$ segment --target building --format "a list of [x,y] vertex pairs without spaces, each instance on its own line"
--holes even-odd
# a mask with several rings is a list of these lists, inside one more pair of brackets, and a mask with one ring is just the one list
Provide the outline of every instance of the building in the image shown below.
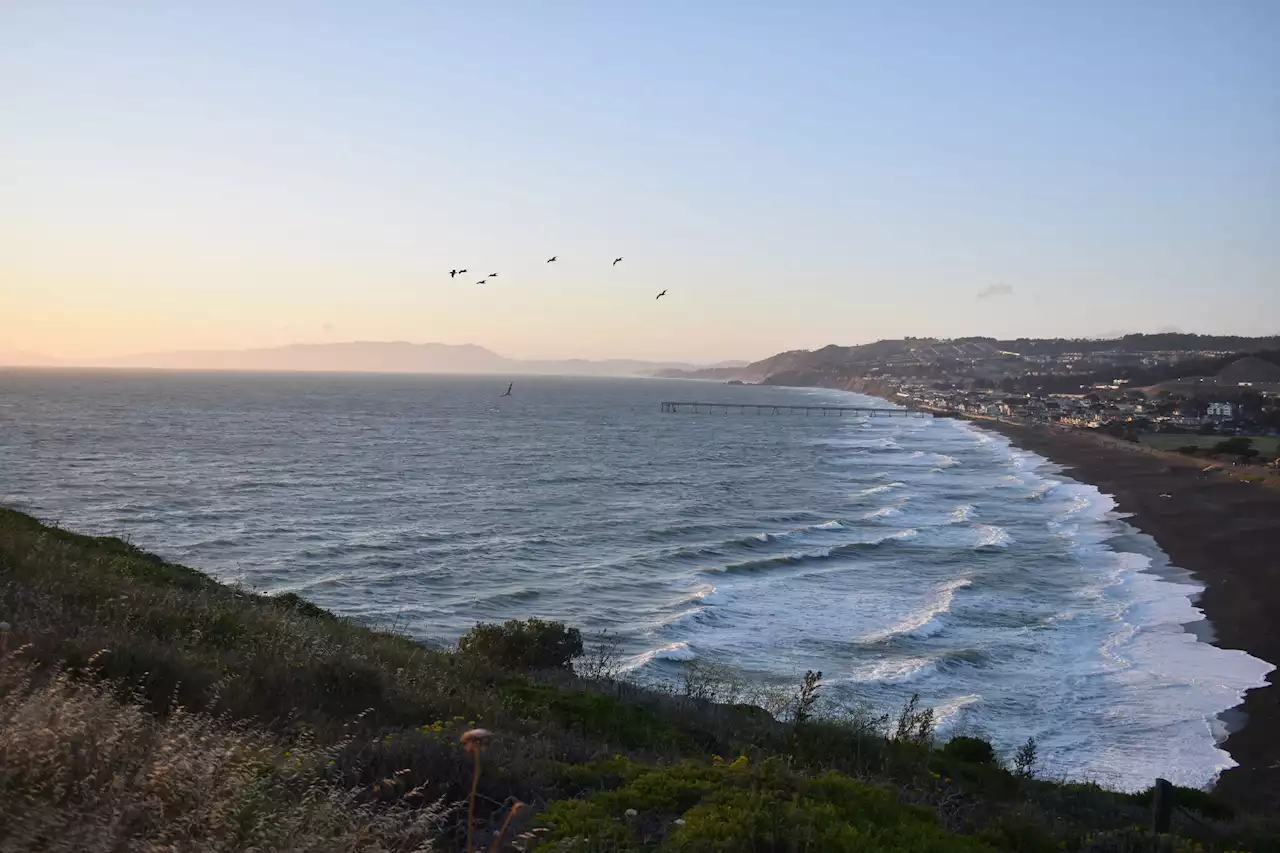
[[1235,411],[1234,403],[1229,402],[1212,402],[1208,404],[1207,413],[1208,417],[1227,419],[1234,417]]

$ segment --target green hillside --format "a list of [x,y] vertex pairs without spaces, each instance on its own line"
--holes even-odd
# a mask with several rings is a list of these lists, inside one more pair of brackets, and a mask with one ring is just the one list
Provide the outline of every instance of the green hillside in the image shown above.
[[[726,669],[698,665],[667,692],[612,681],[607,648],[580,657],[577,633],[554,624],[496,626],[469,634],[462,651],[430,649],[392,632],[370,630],[290,595],[268,598],[219,584],[200,572],[165,562],[120,540],[75,535],[0,508],[0,694],[0,851],[271,851],[554,850],[599,851],[1032,851],[1279,850],[1274,817],[1243,814],[1201,792],[1179,790],[1171,838],[1151,836],[1149,797],[1039,779],[1029,749],[1017,765],[974,737],[935,744],[928,709],[843,709],[827,704],[816,677],[787,691],[756,694],[777,716],[741,700],[748,694]],[[593,671],[590,679],[562,665],[571,659]]]

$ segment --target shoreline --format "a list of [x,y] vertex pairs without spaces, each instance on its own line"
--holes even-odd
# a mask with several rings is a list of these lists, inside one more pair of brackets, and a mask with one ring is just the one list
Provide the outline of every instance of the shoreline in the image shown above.
[[[1200,468],[1107,442],[1089,434],[985,419],[962,418],[977,426],[1000,433],[1021,449],[1034,452],[1062,468],[1062,475],[1094,486],[1112,497],[1129,526],[1151,538],[1168,557],[1168,565],[1147,570],[1163,577],[1168,569],[1187,574],[1205,589],[1191,600],[1205,617],[1182,627],[1198,639],[1224,649],[1235,649],[1280,667],[1280,491],[1216,474],[1204,474]],[[1267,675],[1268,686],[1248,690],[1240,704],[1217,715],[1228,735],[1219,745],[1238,765],[1221,773],[1213,791],[1241,805],[1266,808],[1280,801],[1280,668]]]

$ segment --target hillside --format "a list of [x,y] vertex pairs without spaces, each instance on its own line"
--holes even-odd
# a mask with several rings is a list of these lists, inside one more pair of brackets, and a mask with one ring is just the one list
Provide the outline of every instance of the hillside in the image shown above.
[[[723,666],[688,665],[682,682],[660,691],[614,681],[607,644],[579,658],[577,633],[549,623],[496,627],[468,635],[462,652],[427,648],[408,638],[338,618],[292,595],[269,598],[219,584],[197,571],[168,563],[117,539],[87,537],[48,527],[21,513],[0,509],[0,677],[0,847],[6,851],[346,850],[811,851],[903,853],[1021,851],[1155,851],[1160,842],[1139,828],[1149,822],[1149,797],[1036,779],[1034,756],[1025,750],[1018,765],[974,737],[934,744],[930,712],[913,705],[887,714],[826,704],[817,676],[794,687],[751,691]],[[1244,814],[1204,793],[1179,789],[1169,850],[1280,850],[1274,819]],[[577,675],[563,665],[576,656]]]
[[[1136,335],[1112,339],[1001,339],[973,337],[944,340],[929,338],[904,338],[851,346],[830,345],[816,350],[787,351],[736,369],[708,370],[662,370],[658,374],[669,377],[749,381],[760,383],[848,387],[852,378],[876,379],[878,374],[936,380],[956,373],[991,378],[1030,372],[1043,377],[1045,362],[1059,360],[1060,365],[1092,364],[1100,380],[1116,376],[1133,377],[1135,384],[1149,384],[1187,375],[1196,368],[1219,369],[1241,353],[1280,351],[1280,337],[1252,338],[1176,334]],[[1248,375],[1270,375],[1269,362],[1259,357],[1246,361]],[[1146,359],[1157,355],[1156,367],[1143,368]],[[1079,384],[1068,382],[1072,390]]]
[[1233,362],[1216,374],[1217,381],[1221,383],[1233,384],[1246,383],[1269,384],[1280,383],[1280,365],[1271,362],[1255,356],[1247,356]]

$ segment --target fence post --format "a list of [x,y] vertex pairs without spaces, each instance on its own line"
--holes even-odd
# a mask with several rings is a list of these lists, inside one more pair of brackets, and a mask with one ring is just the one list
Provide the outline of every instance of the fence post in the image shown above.
[[1172,784],[1165,779],[1157,778],[1153,790],[1152,808],[1153,832],[1157,834],[1165,834],[1170,832],[1172,812],[1174,804],[1174,793]]

